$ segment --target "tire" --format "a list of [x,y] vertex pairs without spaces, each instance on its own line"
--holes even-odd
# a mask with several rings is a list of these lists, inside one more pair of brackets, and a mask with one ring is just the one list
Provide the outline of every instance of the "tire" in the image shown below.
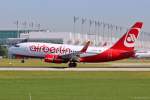
[[26,61],[23,59],[22,58],[21,63],[24,63]]
[[73,65],[74,68],[77,67],[77,63],[74,62]]
[[77,63],[74,62],[70,62],[68,65],[69,68],[73,68],[77,67]]

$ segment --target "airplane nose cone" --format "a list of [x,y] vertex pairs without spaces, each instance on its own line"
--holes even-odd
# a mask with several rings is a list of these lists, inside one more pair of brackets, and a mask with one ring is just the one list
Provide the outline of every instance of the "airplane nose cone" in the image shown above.
[[13,55],[16,54],[15,50],[16,50],[13,46],[8,48],[8,53],[9,55]]
[[9,55],[13,54],[13,51],[12,53],[13,49],[14,48],[10,47],[8,49],[8,53]]

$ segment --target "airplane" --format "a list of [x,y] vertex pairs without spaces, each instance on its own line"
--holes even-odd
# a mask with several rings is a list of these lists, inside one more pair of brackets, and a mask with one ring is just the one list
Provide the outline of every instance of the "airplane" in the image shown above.
[[77,63],[83,62],[94,63],[105,62],[119,60],[132,57],[135,56],[135,51],[134,49],[135,43],[138,37],[143,24],[142,22],[136,22],[118,41],[113,45],[109,47],[95,47],[89,46],[90,44],[89,40],[84,46],[79,46],[63,44],[59,44],[43,43],[32,42],[22,43],[17,44],[9,48],[9,54],[17,56],[28,57],[33,57],[44,58],[44,61],[50,63],[68,63],[68,67],[76,67],[77,65]]

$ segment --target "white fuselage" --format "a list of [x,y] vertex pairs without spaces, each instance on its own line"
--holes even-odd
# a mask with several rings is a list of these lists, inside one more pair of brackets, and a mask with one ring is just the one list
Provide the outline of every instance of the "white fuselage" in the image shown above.
[[[43,43],[32,42],[28,42],[26,43],[22,43],[16,44],[16,45],[9,48],[9,50],[8,50],[10,55],[19,55],[24,56],[35,57],[44,58],[46,54],[54,54],[63,55],[76,52],[81,50],[84,47],[82,46],[69,45],[65,44],[59,44]],[[96,55],[106,50],[107,49],[109,48],[107,47],[88,47],[87,51],[86,52],[86,53],[81,54],[81,57],[87,56],[91,56]]]
[[[32,42],[28,42],[26,43],[21,43],[14,45],[16,46],[11,46],[8,50],[9,54],[12,55],[28,56],[31,57],[44,58],[46,54],[54,54],[63,55],[76,52],[81,50],[83,47],[84,46],[79,46],[63,44],[58,44],[44,43]],[[86,53],[81,54],[81,57],[93,56],[103,52],[108,49],[110,48],[108,47],[88,47],[88,48],[86,52]],[[150,51],[136,51],[135,54],[135,58],[150,58]]]

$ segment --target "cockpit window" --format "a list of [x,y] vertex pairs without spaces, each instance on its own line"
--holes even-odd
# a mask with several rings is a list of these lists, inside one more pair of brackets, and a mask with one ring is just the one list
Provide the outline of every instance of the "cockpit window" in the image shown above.
[[20,45],[16,44],[15,43],[14,47],[20,47]]

